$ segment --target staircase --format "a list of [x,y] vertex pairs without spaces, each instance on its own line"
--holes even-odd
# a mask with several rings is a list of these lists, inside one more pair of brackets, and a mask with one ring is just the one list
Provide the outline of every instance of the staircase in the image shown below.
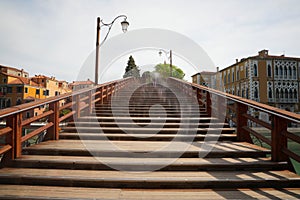
[[39,144],[25,148],[22,156],[14,161],[11,166],[0,170],[0,198],[9,199],[133,199],[233,199],[256,198],[283,198],[296,199],[300,198],[300,177],[290,171],[287,162],[272,162],[268,156],[270,150],[245,142],[237,142],[235,130],[222,121],[207,114],[205,107],[199,106],[195,99],[186,95],[171,85],[163,84],[137,84],[120,91],[110,99],[102,104],[96,105],[91,113],[71,122],[61,130],[59,141],[46,141]]

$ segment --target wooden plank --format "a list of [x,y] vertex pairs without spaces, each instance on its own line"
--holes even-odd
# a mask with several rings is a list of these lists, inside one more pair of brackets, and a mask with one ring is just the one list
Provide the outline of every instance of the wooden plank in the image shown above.
[[186,200],[190,200],[207,199],[208,196],[211,199],[268,199],[272,198],[277,199],[299,199],[300,193],[300,188],[258,188],[250,189],[246,188],[228,189],[195,189],[191,190],[187,189],[186,190],[174,189],[116,189],[106,188],[68,187],[46,186],[19,185],[17,189],[15,185],[0,185],[0,197],[10,199],[28,199],[32,198],[37,199],[106,199],[121,199],[136,200],[140,199],[147,200],[159,200],[163,199]]
[[76,113],[76,111],[71,111],[71,112],[59,118],[59,122],[61,122],[71,117],[72,116],[74,116],[72,115]]
[[1,146],[0,147],[0,155],[1,155],[7,152],[12,149],[12,146],[8,144],[7,145]]
[[15,168],[3,168],[0,172],[0,183],[5,184],[15,183],[20,181],[24,184],[32,184],[49,185],[58,184],[62,186],[97,187],[126,188],[162,188],[204,188],[208,186],[211,188],[217,188],[240,187],[251,186],[255,188],[260,187],[267,187],[271,184],[277,187],[297,187],[300,183],[300,176],[286,170],[280,171],[255,172],[239,171],[228,171],[224,172],[220,171],[211,171],[207,172],[203,171],[166,171],[144,172],[137,173],[131,172],[104,170],[106,171],[96,170],[44,169]]
[[37,129],[36,129],[28,134],[22,137],[21,140],[22,143],[33,137],[37,135],[43,131],[51,127],[52,125],[53,127],[53,123],[51,122],[50,122],[45,125]]
[[47,111],[37,116],[33,117],[30,118],[22,121],[22,126],[25,126],[33,122],[48,116],[54,113],[54,111],[52,110],[48,110],[50,111]]
[[272,125],[257,118],[250,116],[252,115],[247,114],[243,114],[243,116],[252,121],[270,130],[272,130]]
[[255,136],[256,137],[269,145],[271,145],[271,140],[270,140],[259,133],[250,128],[246,126],[244,126],[243,129],[247,131],[249,133]]
[[12,131],[12,128],[10,127],[4,127],[6,128],[1,128],[0,131],[0,137],[7,134]]

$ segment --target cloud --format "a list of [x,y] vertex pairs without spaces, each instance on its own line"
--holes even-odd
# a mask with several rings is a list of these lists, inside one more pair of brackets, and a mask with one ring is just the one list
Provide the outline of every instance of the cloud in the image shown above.
[[[91,1],[76,0],[52,1],[48,0],[38,1],[18,1],[2,0],[0,8],[0,23],[1,27],[0,38],[0,63],[26,69],[32,75],[41,73],[70,81],[74,80],[85,60],[95,47],[96,16],[101,16],[106,22],[110,22],[114,17],[120,14],[126,14],[130,23],[129,30],[144,28],[162,28],[182,33],[197,42],[208,54],[217,66],[223,68],[233,63],[235,59],[255,55],[261,48],[267,48],[272,53],[281,54],[284,50],[287,55],[299,56],[300,18],[299,8],[300,2],[296,0],[236,1],[232,0],[224,1],[219,0],[209,1],[182,1],[178,0],[168,1],[157,0],[147,1],[126,0],[122,1],[113,0]],[[112,29],[110,37],[121,33],[119,20]],[[106,33],[104,28],[101,33],[102,39]],[[139,63],[143,66],[143,60],[139,58]],[[121,77],[124,70],[120,70]]]

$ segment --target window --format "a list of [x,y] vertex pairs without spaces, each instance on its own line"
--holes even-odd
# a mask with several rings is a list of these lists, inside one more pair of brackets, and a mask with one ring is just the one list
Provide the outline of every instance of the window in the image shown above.
[[287,73],[288,75],[287,71],[287,67],[285,65],[284,70],[284,77],[287,77]]
[[7,79],[5,78],[3,78],[3,83],[7,83]]
[[275,70],[275,76],[278,76],[278,67],[276,65]]
[[247,79],[248,76],[248,67],[245,67],[245,75]]
[[267,70],[268,77],[272,77],[272,70],[270,65],[268,63]]
[[232,82],[236,81],[234,80],[235,76],[234,78],[234,71],[232,74]]
[[269,87],[268,96],[270,99],[273,98],[272,89],[270,88]]
[[49,90],[46,90],[46,96],[49,96]]
[[22,87],[18,86],[20,87],[17,87],[17,93],[22,93],[23,91]]
[[7,87],[7,93],[12,93],[12,87]]
[[25,87],[25,93],[28,93],[28,89],[29,88]]
[[59,92],[57,91],[55,91],[55,96],[58,96],[59,94]]
[[255,63],[253,69],[254,67],[254,76],[257,77],[258,76],[258,72],[257,69],[258,71],[257,66]]
[[230,73],[228,73],[228,83],[230,83]]
[[258,89],[256,87],[254,90],[254,98],[258,99],[256,98],[258,98]]
[[246,96],[247,100],[249,98],[248,94],[249,96],[249,89],[247,87],[246,92]]
[[39,95],[40,94],[40,90],[38,89],[36,89],[36,95]]
[[224,76],[224,84],[226,84],[226,79],[227,81],[226,77],[226,73]]
[[37,114],[39,113],[35,112],[35,116],[39,115]]
[[26,118],[30,118],[30,112],[26,112]]
[[11,100],[9,98],[6,103],[6,106],[9,107],[11,106]]
[[18,99],[16,103],[16,105],[18,105],[22,104],[22,100],[20,99]]
[[239,70],[237,70],[237,74],[236,77],[238,81],[239,79]]

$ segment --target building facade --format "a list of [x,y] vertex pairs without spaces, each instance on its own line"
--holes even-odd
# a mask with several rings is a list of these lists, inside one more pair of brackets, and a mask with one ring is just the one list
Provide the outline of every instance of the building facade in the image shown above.
[[244,58],[232,65],[226,68],[221,70],[219,74],[217,74],[222,81],[223,87],[217,89],[225,91],[225,92],[239,96],[266,104],[286,110],[294,112],[299,112],[299,78],[300,58],[291,57],[287,57],[283,55],[279,56],[269,55],[267,50],[262,50],[255,56]]

